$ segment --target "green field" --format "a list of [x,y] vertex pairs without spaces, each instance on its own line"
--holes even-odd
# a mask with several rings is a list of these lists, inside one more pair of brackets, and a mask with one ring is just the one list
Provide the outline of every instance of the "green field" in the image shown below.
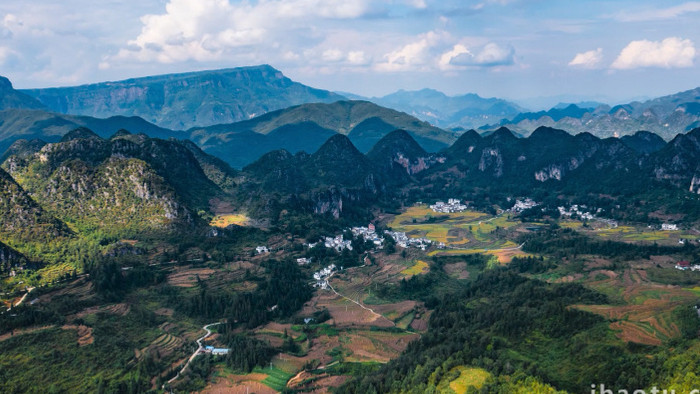
[[269,375],[261,382],[274,390],[281,391],[286,388],[286,384],[293,375],[285,372],[279,368],[272,366],[274,367],[264,367],[266,368],[256,367],[253,371],[253,373],[259,373]]
[[429,268],[428,264],[424,261],[420,260],[416,260],[414,265],[400,272],[402,274],[406,276],[412,276],[421,274],[427,272]]
[[451,372],[459,372],[459,376],[454,380],[449,383],[449,388],[457,394],[461,394],[466,393],[469,387],[473,387],[479,391],[486,381],[491,375],[488,371],[480,368],[472,368],[464,366],[459,366],[454,368]]

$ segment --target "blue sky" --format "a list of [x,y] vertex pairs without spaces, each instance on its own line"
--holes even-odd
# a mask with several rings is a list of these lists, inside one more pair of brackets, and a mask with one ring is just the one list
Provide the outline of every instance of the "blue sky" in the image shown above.
[[157,74],[268,63],[293,79],[316,87],[371,96],[382,95],[401,89],[435,88],[451,95],[473,92],[484,96],[517,99],[548,97],[552,100],[595,99],[612,102],[672,93],[699,86],[700,1],[656,1],[480,0],[476,1],[434,0],[141,0],[137,2],[108,0],[4,0],[0,5],[0,74],[9,77],[18,88],[63,86]]

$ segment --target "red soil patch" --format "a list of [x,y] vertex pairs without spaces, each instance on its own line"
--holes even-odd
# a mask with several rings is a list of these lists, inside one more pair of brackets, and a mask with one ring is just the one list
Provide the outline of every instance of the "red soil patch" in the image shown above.
[[4,341],[14,336],[32,333],[33,332],[49,329],[54,327],[56,327],[52,325],[48,325],[46,326],[36,327],[21,329],[14,330],[9,333],[4,334],[0,336],[0,342]]
[[626,321],[619,321],[617,322],[611,323],[610,328],[616,331],[618,331],[617,336],[621,339],[627,342],[632,342],[655,346],[661,345],[662,341],[642,329],[633,323]]
[[209,279],[216,271],[212,269],[208,268],[202,268],[198,269],[177,269],[176,272],[169,274],[167,280],[168,284],[173,286],[182,287],[194,287],[197,282],[197,275],[202,280]]
[[118,304],[89,307],[73,315],[69,316],[69,320],[73,320],[78,318],[82,318],[86,316],[91,314],[95,314],[101,312],[105,312],[119,315],[124,317],[130,310],[130,306],[125,303],[120,303]]
[[449,275],[458,279],[469,279],[469,273],[467,270],[467,264],[464,262],[459,262],[457,263],[445,264],[443,268],[445,272]]
[[40,303],[49,303],[53,297],[64,295],[74,295],[80,300],[85,300],[89,298],[94,294],[92,282],[88,281],[83,278],[79,278],[59,290],[47,293],[38,297]]
[[590,272],[589,277],[594,279],[597,275],[601,274],[606,276],[610,279],[614,279],[618,277],[618,274],[613,271],[607,270],[597,270]]
[[64,330],[76,330],[78,335],[78,339],[77,341],[79,346],[85,346],[94,343],[94,337],[92,336],[93,328],[83,325],[65,325],[61,327]]
[[155,314],[158,315],[162,316],[171,317],[174,315],[174,310],[170,308],[159,308],[154,311]]
[[104,307],[104,311],[109,312],[116,315],[125,316],[130,311],[130,307],[128,304],[124,303],[120,303],[112,305]]
[[555,283],[567,283],[576,281],[583,278],[584,275],[580,273],[576,273],[576,274],[564,276],[553,281]]
[[352,377],[346,376],[326,376],[328,377],[323,377],[315,381],[309,385],[311,393],[327,393],[331,392],[332,388],[339,387]]
[[205,389],[199,393],[214,394],[245,394],[249,393],[266,394],[274,394],[276,391],[260,382],[268,376],[264,374],[250,374],[246,375],[230,375],[217,377],[214,382],[209,383]]

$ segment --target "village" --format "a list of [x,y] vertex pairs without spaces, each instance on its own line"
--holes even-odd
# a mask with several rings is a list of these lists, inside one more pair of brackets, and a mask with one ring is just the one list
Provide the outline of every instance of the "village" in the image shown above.
[[439,201],[434,204],[429,206],[434,212],[447,213],[451,213],[462,212],[468,209],[467,205],[461,203],[461,200],[452,198],[450,198],[447,203],[442,202],[444,201]]

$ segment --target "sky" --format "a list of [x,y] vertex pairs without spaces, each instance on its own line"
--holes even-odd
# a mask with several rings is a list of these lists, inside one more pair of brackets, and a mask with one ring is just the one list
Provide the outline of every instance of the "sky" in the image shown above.
[[593,100],[615,103],[670,94],[700,86],[700,1],[496,0],[154,0],[125,1],[107,0],[3,0],[0,4],[0,74],[9,78],[16,88],[67,86],[159,74],[265,64],[270,64],[294,80],[319,88],[377,97],[399,90],[436,89],[451,95],[475,93],[485,97],[502,97],[523,102]]

